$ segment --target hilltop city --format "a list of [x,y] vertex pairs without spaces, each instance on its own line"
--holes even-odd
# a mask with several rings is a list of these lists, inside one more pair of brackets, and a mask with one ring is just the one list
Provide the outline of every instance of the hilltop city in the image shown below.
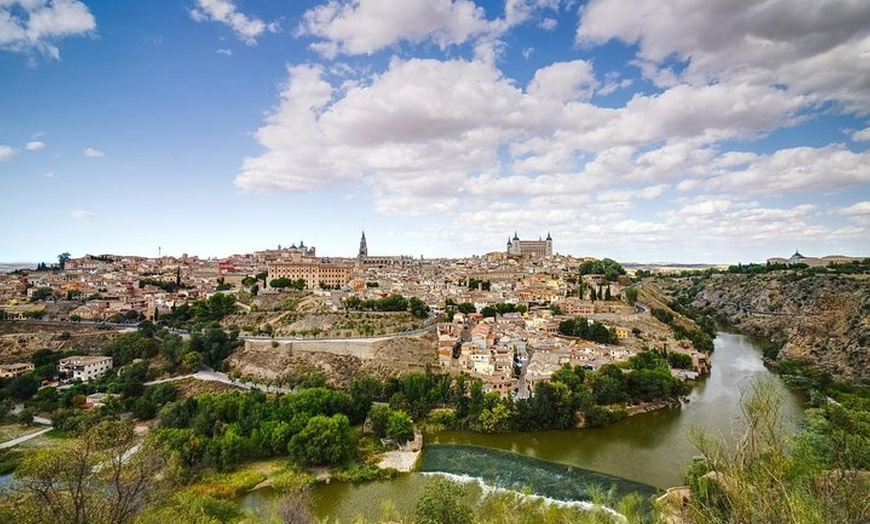
[[[566,363],[594,371],[606,363],[622,362],[644,349],[683,353],[687,364],[673,372],[686,379],[707,371],[707,356],[688,337],[674,338],[668,328],[637,302],[637,291],[625,269],[616,262],[555,254],[552,235],[533,240],[521,239],[516,232],[507,240],[505,250],[462,259],[427,259],[396,255],[370,254],[368,241],[363,231],[356,258],[320,257],[314,246],[299,243],[216,260],[185,255],[153,258],[111,255],[60,256],[58,265],[40,264],[35,270],[11,272],[0,277],[0,312],[7,319],[37,319],[124,324],[170,318],[178,310],[218,294],[233,297],[240,314],[225,323],[245,339],[245,349],[235,361],[236,369],[262,379],[274,379],[279,372],[261,364],[263,351],[272,352],[276,341],[310,339],[325,340],[433,332],[436,340],[412,359],[452,372],[466,372],[484,380],[486,391],[524,395]],[[374,321],[372,316],[355,320],[347,318],[350,311],[410,311],[410,315]],[[69,362],[79,366],[83,380],[95,377],[84,372],[83,359],[91,358],[89,373],[111,369],[101,357],[82,356]],[[567,337],[564,322],[582,316],[593,336]],[[811,260],[797,253],[789,259],[771,259],[768,263],[842,263],[841,257]],[[25,364],[6,362],[2,374],[13,375],[27,371]],[[296,301],[289,308],[285,295]],[[288,308],[305,314],[288,315]]]

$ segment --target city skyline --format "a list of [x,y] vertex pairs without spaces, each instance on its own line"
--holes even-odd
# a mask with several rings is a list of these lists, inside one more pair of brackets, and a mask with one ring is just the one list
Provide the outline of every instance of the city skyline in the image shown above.
[[201,0],[125,3],[70,0],[9,1],[0,7],[0,189],[6,198],[0,209],[0,262],[52,262],[58,254],[190,255],[219,258],[304,241],[324,256],[354,257],[364,228],[371,253],[456,258],[503,250],[507,238],[535,239],[552,232],[554,252],[635,262],[746,263],[792,254],[866,256],[870,251],[870,87],[866,56],[870,43],[870,3],[835,0],[796,7],[790,0],[771,0],[738,6],[728,1],[591,0],[586,2],[432,0],[274,3],[263,1]]

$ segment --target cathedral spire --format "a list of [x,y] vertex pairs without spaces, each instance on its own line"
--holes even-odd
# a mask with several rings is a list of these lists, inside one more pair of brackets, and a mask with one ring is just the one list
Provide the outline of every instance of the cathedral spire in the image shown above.
[[368,255],[367,244],[365,234],[363,230],[359,246],[358,257],[359,259],[366,258]]

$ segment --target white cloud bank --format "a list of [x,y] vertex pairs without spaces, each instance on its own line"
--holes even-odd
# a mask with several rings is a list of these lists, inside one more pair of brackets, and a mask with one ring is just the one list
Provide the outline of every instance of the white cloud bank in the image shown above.
[[77,0],[1,0],[0,5],[0,49],[20,53],[35,51],[54,59],[59,59],[60,51],[55,44],[58,40],[72,36],[81,36],[89,34],[96,29],[96,20],[84,3]]

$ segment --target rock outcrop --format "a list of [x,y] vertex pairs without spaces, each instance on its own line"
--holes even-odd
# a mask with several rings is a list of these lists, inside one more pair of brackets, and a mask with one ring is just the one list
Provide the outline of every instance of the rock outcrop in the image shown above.
[[761,337],[771,342],[771,348],[765,352],[767,357],[779,360],[786,359],[807,361],[816,365],[839,380],[854,383],[870,383],[870,275],[809,274],[792,271],[775,271],[762,274],[713,274],[708,276],[671,279],[660,283],[673,298],[709,314],[744,333]]

